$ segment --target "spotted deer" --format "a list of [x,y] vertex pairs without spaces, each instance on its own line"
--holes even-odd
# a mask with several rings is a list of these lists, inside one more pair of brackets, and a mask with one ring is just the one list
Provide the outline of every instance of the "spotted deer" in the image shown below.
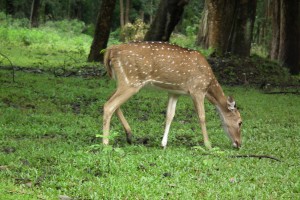
[[225,130],[232,142],[233,146],[239,148],[241,145],[241,128],[242,122],[240,114],[232,97],[225,97],[222,89],[213,73],[213,72],[205,57],[195,50],[191,50],[167,43],[157,42],[136,42],[132,43],[112,46],[106,50],[104,58],[104,63],[110,76],[117,81],[117,89],[110,98],[104,105],[103,124],[103,144],[109,144],[109,134],[111,117],[115,111],[124,128],[127,136],[127,142],[131,143],[131,139],[132,135],[130,127],[121,110],[120,106],[145,86],[151,86],[168,92],[168,103],[166,115],[166,122],[165,129],[161,145],[166,148],[169,130],[172,121],[175,114],[177,100],[180,95],[189,95],[192,99],[199,118],[205,146],[210,149],[211,147],[208,136],[205,121],[204,101],[205,97],[213,104],[214,104],[219,112]]

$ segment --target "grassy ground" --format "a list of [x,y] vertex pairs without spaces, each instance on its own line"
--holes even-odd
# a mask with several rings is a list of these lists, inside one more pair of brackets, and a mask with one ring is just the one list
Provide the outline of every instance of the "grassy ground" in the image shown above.
[[[14,26],[13,24],[5,26],[4,22],[0,27],[0,38],[1,48],[0,53],[4,54],[10,59],[14,66],[29,67],[42,68],[44,69],[56,67],[66,67],[83,65],[86,59],[85,55],[88,51],[91,41],[91,37],[77,32],[73,32],[71,27],[69,32],[67,32],[57,28],[58,25],[63,26],[70,26],[66,21],[64,24],[57,23],[54,27],[49,25],[38,29],[29,29],[25,27]],[[8,61],[4,59],[0,56],[0,63],[3,65],[9,65]]]
[[[0,199],[66,199],[70,197],[74,199],[292,199],[300,199],[299,161],[300,119],[300,108],[299,95],[287,94],[265,94],[250,87],[224,87],[226,93],[234,95],[243,118],[243,147],[239,151],[232,149],[229,141],[222,130],[220,121],[213,106],[206,103],[207,128],[214,148],[211,152],[204,149],[198,121],[189,97],[181,97],[171,129],[168,148],[164,151],[159,147],[162,138],[167,97],[165,93],[151,90],[141,91],[122,107],[133,130],[134,136],[133,145],[127,145],[121,125],[115,117],[112,122],[113,145],[105,148],[100,144],[102,139],[95,136],[102,134],[102,107],[116,85],[105,77],[99,77],[102,73],[89,73],[93,76],[73,76],[72,70],[75,69],[77,75],[78,70],[95,69],[102,71],[98,64],[85,63],[92,37],[80,33],[82,28],[80,22],[62,21],[48,24],[38,29],[27,29],[27,21],[23,27],[22,20],[10,21],[0,15],[0,53],[7,57],[0,56]],[[231,156],[250,155],[267,155],[279,158],[281,162],[268,158],[237,158]],[[179,35],[171,40],[184,46],[194,43]],[[16,71],[15,82],[12,82],[12,73],[8,59],[17,67],[31,69]],[[278,65],[261,66],[265,71]],[[227,79],[238,77],[229,71]],[[243,64],[234,61],[232,69]],[[254,76],[259,76],[259,68],[255,69]],[[262,74],[274,74],[272,70]],[[110,44],[118,41],[111,39]],[[250,83],[253,79],[247,76]]]
[[[206,103],[207,126],[214,149],[210,152],[204,149],[198,123],[190,100],[183,96],[179,101],[176,116],[171,129],[168,149],[163,150],[159,147],[163,132],[166,93],[146,90],[139,93],[123,106],[127,118],[132,127],[135,136],[133,145],[127,145],[122,128],[115,117],[112,123],[112,131],[115,136],[113,148],[104,148],[100,145],[100,138],[96,138],[95,134],[101,134],[102,106],[114,88],[114,83],[106,79],[74,77],[65,78],[55,77],[51,74],[37,74],[17,72],[16,83],[11,83],[11,71],[0,70],[0,199],[58,199],[62,194],[77,199],[300,199],[299,165],[300,117],[299,95],[267,95],[251,88],[225,87],[226,94],[234,94],[244,120],[243,131],[243,147],[238,151],[231,148],[230,143],[224,134],[214,107]],[[278,158],[281,162],[266,158],[234,158],[229,156],[246,154],[269,155]]]

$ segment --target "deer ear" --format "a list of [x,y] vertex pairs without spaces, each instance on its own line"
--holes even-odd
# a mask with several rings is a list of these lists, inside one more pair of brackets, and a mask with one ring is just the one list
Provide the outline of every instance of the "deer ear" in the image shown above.
[[232,96],[229,96],[227,99],[227,105],[229,110],[232,111],[236,109],[236,105],[235,101]]

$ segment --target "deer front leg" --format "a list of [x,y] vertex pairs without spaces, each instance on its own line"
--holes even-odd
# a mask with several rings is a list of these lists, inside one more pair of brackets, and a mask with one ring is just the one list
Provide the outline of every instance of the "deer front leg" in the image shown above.
[[109,140],[108,135],[109,137],[110,124],[111,118],[114,112],[125,102],[133,95],[138,92],[140,88],[137,88],[129,87],[127,88],[118,88],[117,90],[112,96],[105,104],[104,106],[103,123],[103,144],[107,145],[109,144]]
[[203,136],[204,142],[204,144],[207,149],[212,149],[211,144],[208,137],[206,126],[205,119],[205,115],[204,100],[205,96],[203,95],[192,95],[193,100],[195,108],[197,112],[199,119]]
[[169,131],[171,123],[174,117],[176,108],[176,104],[179,96],[175,94],[169,94],[168,101],[167,113],[166,117],[166,121],[165,130],[161,145],[165,149],[167,144],[168,136]]

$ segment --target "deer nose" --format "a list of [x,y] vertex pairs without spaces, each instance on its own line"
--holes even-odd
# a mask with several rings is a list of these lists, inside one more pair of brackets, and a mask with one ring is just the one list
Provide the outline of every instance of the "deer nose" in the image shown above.
[[239,149],[241,147],[241,143],[236,140],[233,144],[234,147]]

